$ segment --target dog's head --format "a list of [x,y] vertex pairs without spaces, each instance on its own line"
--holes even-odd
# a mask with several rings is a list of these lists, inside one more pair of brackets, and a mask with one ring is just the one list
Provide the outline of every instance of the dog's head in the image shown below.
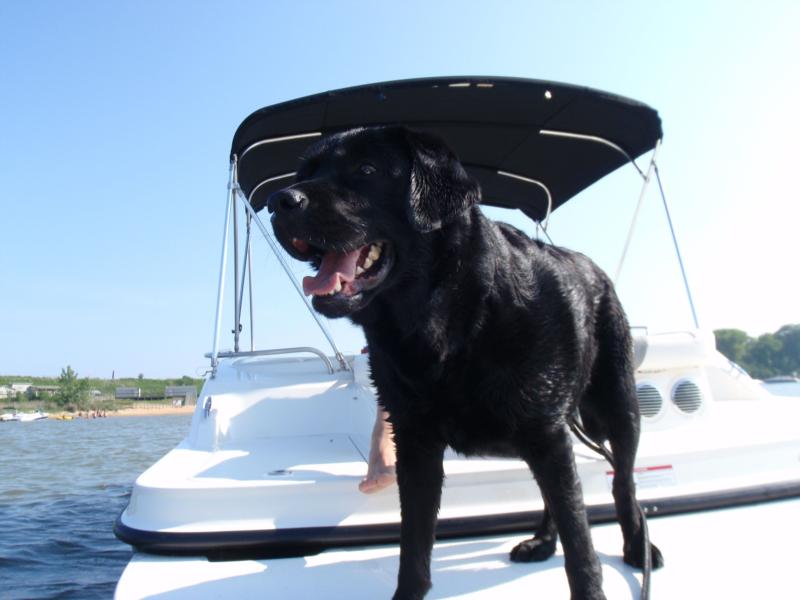
[[452,151],[439,138],[400,127],[383,127],[352,130],[324,138],[307,150],[298,169],[295,184],[271,195],[267,203],[276,237],[289,254],[298,259],[310,262],[318,271],[316,276],[304,278],[303,285],[305,293],[312,296],[315,309],[329,317],[352,315],[369,304],[373,298],[399,285],[419,261],[419,252],[426,252],[426,238],[455,219],[480,200],[480,187],[467,174]]

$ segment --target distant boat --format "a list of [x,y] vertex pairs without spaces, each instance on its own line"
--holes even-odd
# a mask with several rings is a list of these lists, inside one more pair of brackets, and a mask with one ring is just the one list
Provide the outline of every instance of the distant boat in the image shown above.
[[49,413],[45,413],[40,410],[34,412],[24,413],[17,412],[11,413],[5,413],[0,416],[0,421],[12,421],[27,422],[45,419],[49,417]]

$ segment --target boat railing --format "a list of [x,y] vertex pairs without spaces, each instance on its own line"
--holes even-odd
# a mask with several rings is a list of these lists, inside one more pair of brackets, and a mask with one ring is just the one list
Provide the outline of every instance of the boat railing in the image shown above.
[[[269,356],[277,356],[289,354],[308,353],[313,354],[322,360],[331,375],[335,372],[333,364],[328,356],[322,351],[313,347],[294,347],[290,348],[269,349],[249,351],[219,351],[215,354],[217,359],[224,358],[243,358]],[[206,353],[205,358],[215,358],[211,353]]]

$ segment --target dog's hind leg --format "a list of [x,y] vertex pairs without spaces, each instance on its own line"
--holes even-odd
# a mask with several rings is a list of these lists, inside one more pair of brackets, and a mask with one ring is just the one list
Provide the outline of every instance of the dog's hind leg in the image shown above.
[[[623,534],[623,556],[626,563],[642,569],[644,561],[644,533],[642,525],[643,515],[640,511],[635,492],[634,465],[639,439],[639,411],[629,347],[629,339],[626,323],[610,318],[604,321],[605,326],[601,333],[600,346],[591,384],[579,405],[584,428],[591,439],[602,446],[606,439],[610,443],[614,472],[612,491],[617,515]],[[663,558],[657,547],[651,544],[651,563],[653,568],[663,567]]]
[[[623,535],[623,558],[626,563],[637,568],[644,568],[644,534],[642,521],[645,517],[639,508],[635,493],[635,485],[633,476],[634,464],[638,438],[638,426],[632,426],[629,418],[620,417],[610,424],[608,436],[614,462],[614,473],[612,489],[617,515]],[[650,547],[652,568],[663,567],[663,558],[658,548],[651,543]]]

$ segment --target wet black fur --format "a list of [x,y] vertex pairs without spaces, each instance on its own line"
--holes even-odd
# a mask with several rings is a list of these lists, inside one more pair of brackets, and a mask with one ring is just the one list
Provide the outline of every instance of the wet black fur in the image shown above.
[[[554,554],[557,535],[561,535],[572,598],[602,599],[601,569],[592,545],[567,424],[579,413],[585,428],[594,441],[609,441],[617,467],[612,490],[624,538],[624,560],[641,568],[643,555],[641,523],[635,500],[632,470],[639,434],[639,415],[635,392],[629,327],[610,280],[594,263],[579,253],[534,241],[512,226],[486,219],[477,206],[481,192],[446,145],[435,137],[398,128],[376,128],[338,134],[319,142],[306,154],[294,185],[270,198],[275,234],[292,255],[291,238],[298,237],[324,248],[352,249],[370,241],[385,240],[392,244],[395,265],[380,288],[353,299],[314,298],[314,308],[331,317],[346,316],[363,328],[369,345],[372,374],[381,404],[389,411],[394,429],[402,516],[400,565],[396,598],[422,598],[430,587],[430,558],[443,479],[442,456],[447,445],[462,453],[519,456],[529,464],[546,500],[545,516],[534,537],[519,544],[510,554],[513,561],[540,561]],[[652,546],[653,566],[663,564],[658,550]],[[366,162],[376,170],[368,174],[360,168]],[[293,202],[280,201],[293,194]]]

